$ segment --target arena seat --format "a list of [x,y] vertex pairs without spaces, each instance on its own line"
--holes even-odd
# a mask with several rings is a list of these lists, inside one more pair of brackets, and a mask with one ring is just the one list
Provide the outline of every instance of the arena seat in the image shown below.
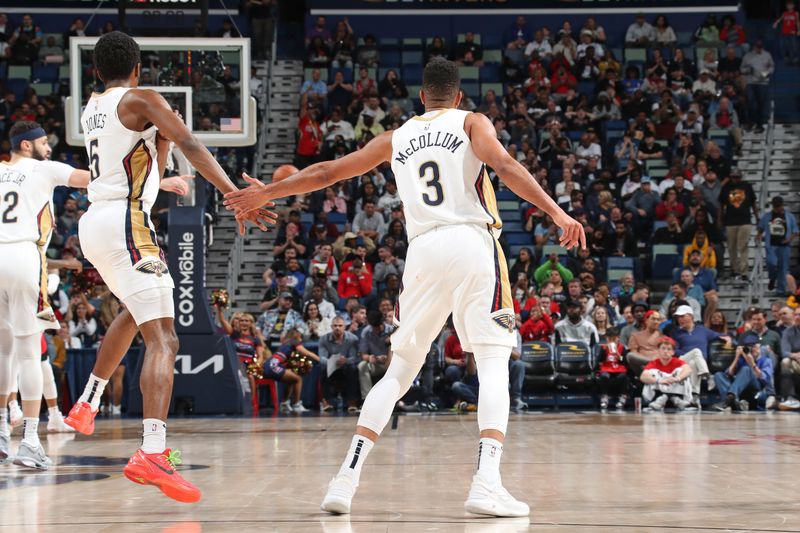
[[546,342],[540,341],[523,342],[521,355],[520,359],[525,363],[525,378],[523,388],[524,392],[533,392],[545,390],[551,390],[554,388],[555,380],[554,354],[552,345]]
[[707,353],[708,355],[708,365],[710,373],[713,374],[717,372],[724,371],[729,368],[735,357],[735,348],[731,345],[726,345],[725,341],[718,339],[709,342]]
[[595,381],[594,370],[594,359],[591,348],[585,343],[581,342],[567,342],[556,345],[555,354],[555,363],[556,381],[559,388],[584,387],[591,385]]
[[59,76],[59,67],[54,65],[34,65],[32,72],[32,78],[37,81],[43,83],[53,83],[57,81]]

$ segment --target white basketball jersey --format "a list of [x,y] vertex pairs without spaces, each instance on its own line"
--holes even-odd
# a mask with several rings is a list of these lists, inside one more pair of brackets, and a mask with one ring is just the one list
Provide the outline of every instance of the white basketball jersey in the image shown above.
[[445,109],[432,111],[410,119],[392,134],[393,155],[391,165],[397,184],[399,194],[403,203],[409,239],[438,226],[471,223],[489,226],[497,237],[502,225],[497,209],[494,192],[484,165],[476,156],[464,128],[465,119],[469,112],[455,109]]
[[93,93],[86,106],[81,118],[92,180],[88,188],[88,197],[91,202],[127,199],[138,204],[139,209],[149,213],[158,193],[160,180],[156,158],[155,138],[157,129],[152,126],[141,132],[129,130],[121,122],[117,114],[117,105],[130,88],[114,88],[101,93]]
[[52,231],[54,218],[52,206],[53,189],[58,186],[66,186],[74,168],[62,163],[50,161],[40,161],[30,158],[24,158],[12,165],[6,162],[0,163],[0,244],[30,241],[41,247],[46,247]]

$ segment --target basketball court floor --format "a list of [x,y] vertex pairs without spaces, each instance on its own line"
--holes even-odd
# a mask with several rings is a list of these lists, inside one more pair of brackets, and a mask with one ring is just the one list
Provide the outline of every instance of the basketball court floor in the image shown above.
[[368,459],[350,517],[327,516],[318,509],[327,482],[337,470],[355,425],[355,417],[199,418],[169,421],[169,444],[181,449],[186,460],[181,472],[204,491],[203,500],[192,506],[165,499],[157,489],[132,484],[120,472],[140,439],[140,422],[133,419],[101,420],[94,436],[48,435],[46,444],[56,465],[46,472],[23,471],[16,466],[0,466],[0,532],[159,532],[176,533],[261,531],[346,533],[407,532],[511,533],[521,531],[587,532],[689,531],[694,532],[729,531],[766,532],[800,531],[800,418],[791,413],[703,414],[532,413],[512,415],[502,469],[504,483],[511,492],[532,505],[530,520],[473,518],[463,512],[463,502],[475,467],[477,430],[475,414],[400,416],[397,430],[388,429]]

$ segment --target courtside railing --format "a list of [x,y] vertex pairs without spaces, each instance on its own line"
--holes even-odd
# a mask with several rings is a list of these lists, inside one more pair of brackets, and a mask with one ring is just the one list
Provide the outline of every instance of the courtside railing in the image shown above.
[[[766,293],[764,262],[764,248],[762,240],[755,237],[755,248],[754,261],[746,296],[742,304],[737,321],[737,327],[743,324],[745,311],[757,301],[760,303],[762,298]],[[763,214],[767,207],[769,195],[769,178],[774,141],[775,124],[774,119],[774,98],[770,104],[770,115],[766,130],[766,135],[764,147],[762,174],[760,185],[757,189],[759,208],[759,214]],[[760,221],[756,220],[756,225]]]

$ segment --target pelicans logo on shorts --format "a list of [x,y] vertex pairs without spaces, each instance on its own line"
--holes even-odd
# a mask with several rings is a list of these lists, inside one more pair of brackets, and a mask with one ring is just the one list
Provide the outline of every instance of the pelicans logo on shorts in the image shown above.
[[147,257],[141,260],[134,265],[134,268],[138,271],[147,274],[154,274],[158,277],[169,273],[167,265],[164,262],[157,258]]
[[506,311],[495,315],[491,317],[493,321],[501,327],[508,330],[509,332],[513,332],[516,323],[514,315],[511,314]]

